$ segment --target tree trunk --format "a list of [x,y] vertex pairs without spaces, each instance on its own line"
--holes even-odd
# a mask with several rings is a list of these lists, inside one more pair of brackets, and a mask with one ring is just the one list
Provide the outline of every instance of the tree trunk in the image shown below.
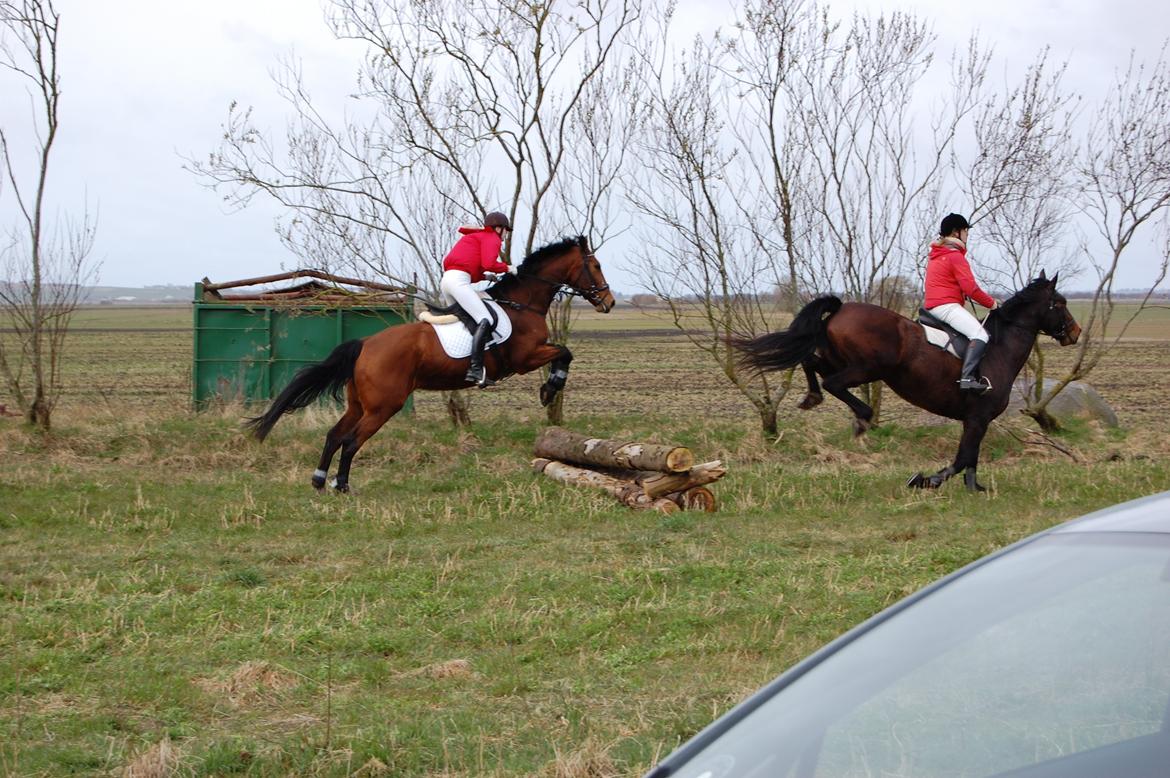
[[590,437],[569,431],[560,427],[548,427],[541,432],[536,441],[534,452],[537,456],[580,464],[632,470],[649,470],[679,473],[688,471],[693,465],[695,459],[688,448],[653,444],[626,443]]
[[547,423],[551,425],[557,425],[562,424],[564,420],[563,403],[564,403],[565,389],[562,389],[545,409]]
[[1024,414],[1035,420],[1044,432],[1054,432],[1061,429],[1061,425],[1057,419],[1047,412],[1046,406],[1033,405],[1029,405],[1023,409]]
[[465,390],[442,392],[448,416],[453,426],[466,428],[472,425],[470,414],[471,398]]
[[758,409],[761,421],[762,430],[765,435],[772,438],[776,437],[779,433],[778,428],[778,406],[772,403],[766,403]]
[[534,470],[560,482],[600,489],[611,494],[624,504],[634,509],[649,509],[668,514],[679,511],[680,506],[671,500],[662,498],[651,498],[634,482],[620,479],[594,471],[543,458],[536,458],[532,464]]

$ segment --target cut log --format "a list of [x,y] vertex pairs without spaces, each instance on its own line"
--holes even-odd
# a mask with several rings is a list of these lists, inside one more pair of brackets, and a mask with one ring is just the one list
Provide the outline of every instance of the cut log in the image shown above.
[[536,456],[573,464],[645,471],[654,471],[675,473],[690,470],[694,463],[693,454],[685,447],[651,444],[629,443],[590,437],[558,427],[548,427],[543,430],[536,440],[535,451]]
[[544,458],[533,459],[532,465],[534,470],[560,482],[597,488],[612,494],[622,503],[632,508],[655,510],[662,513],[673,513],[679,510],[680,506],[671,500],[660,498],[651,498],[634,482],[620,479],[591,470]]
[[691,488],[712,483],[722,478],[728,472],[720,460],[698,464],[685,473],[665,473],[650,471],[638,471],[618,470],[610,473],[616,477],[634,481],[651,497],[661,497],[673,492],[683,492]]
[[697,486],[683,491],[670,493],[665,497],[684,510],[693,511],[715,512],[717,509],[716,500],[713,493],[708,488]]

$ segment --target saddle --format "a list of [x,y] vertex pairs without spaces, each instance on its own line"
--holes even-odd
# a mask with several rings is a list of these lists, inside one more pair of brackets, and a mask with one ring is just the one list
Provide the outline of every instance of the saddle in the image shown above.
[[964,357],[968,347],[969,339],[941,320],[932,315],[924,308],[920,308],[917,321],[923,328],[927,340],[933,345],[944,350],[948,351],[960,359]]
[[[426,302],[426,310],[419,314],[419,320],[434,325],[461,322],[469,333],[473,334],[477,328],[477,323],[457,302],[447,307],[442,307]],[[499,322],[495,310],[490,306],[486,306],[491,319],[491,330],[496,330]]]

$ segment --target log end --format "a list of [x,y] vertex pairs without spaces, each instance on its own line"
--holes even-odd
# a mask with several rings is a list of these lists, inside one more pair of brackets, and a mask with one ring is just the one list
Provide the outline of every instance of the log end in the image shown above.
[[667,453],[666,462],[666,466],[670,472],[688,472],[694,465],[694,457],[692,453],[688,448],[682,447],[677,447],[672,449]]
[[702,486],[698,486],[689,489],[682,493],[682,497],[683,507],[687,510],[695,511],[714,512],[717,510],[715,495],[708,489]]
[[672,514],[682,510],[678,504],[671,500],[666,498],[655,499],[652,505],[653,510],[666,515]]

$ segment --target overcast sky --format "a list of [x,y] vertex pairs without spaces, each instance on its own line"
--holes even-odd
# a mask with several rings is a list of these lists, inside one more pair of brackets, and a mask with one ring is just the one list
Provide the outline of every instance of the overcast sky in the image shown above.
[[[276,96],[269,75],[277,60],[295,49],[315,94],[337,100],[351,87],[361,51],[356,44],[333,40],[323,22],[320,0],[57,0],[61,16],[62,128],[53,162],[51,187],[64,207],[75,211],[86,198],[100,216],[95,255],[102,261],[101,282],[108,285],[191,284],[204,276],[221,281],[271,273],[297,264],[274,235],[275,208],[262,201],[242,212],[228,210],[221,198],[182,169],[184,155],[204,156],[215,147],[229,102],[255,106],[259,127],[278,131],[284,126],[285,106]],[[1069,60],[1069,84],[1091,96],[1107,89],[1114,73],[1136,48],[1139,56],[1153,61],[1170,26],[1170,4],[1137,0],[982,0],[969,4],[929,0],[851,0],[831,4],[836,11],[909,9],[932,21],[944,52],[959,44],[976,28],[998,54],[997,74],[1025,66],[1045,44],[1052,47],[1054,60]],[[0,120],[6,128],[27,123],[27,101],[9,88],[0,92]],[[689,25],[717,25],[725,14],[726,3],[685,1]],[[1120,278],[1120,286],[1136,286],[1153,275],[1149,268],[1129,267]],[[636,281],[607,264],[611,282],[620,291],[636,292]]]

